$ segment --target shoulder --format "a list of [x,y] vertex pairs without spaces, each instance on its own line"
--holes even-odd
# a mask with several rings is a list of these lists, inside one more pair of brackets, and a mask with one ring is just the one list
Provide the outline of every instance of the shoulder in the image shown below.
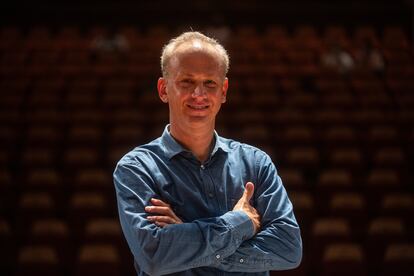
[[266,152],[259,148],[255,146],[245,143],[231,139],[220,137],[221,142],[225,144],[226,144],[230,152],[236,152],[248,154],[252,154],[256,155],[260,157],[265,157],[269,155]]
[[160,144],[159,138],[154,140],[149,143],[136,147],[130,151],[125,154],[118,162],[117,166],[124,165],[136,165],[138,166],[150,163],[156,158],[163,158],[163,154],[164,152]]
[[234,140],[221,137],[220,136],[220,140],[222,144],[226,145],[226,149],[228,150],[229,154],[238,159],[241,160],[247,159],[250,162],[254,161],[257,166],[263,163],[267,163],[272,162],[270,156],[266,152],[259,148],[255,146],[249,144]]

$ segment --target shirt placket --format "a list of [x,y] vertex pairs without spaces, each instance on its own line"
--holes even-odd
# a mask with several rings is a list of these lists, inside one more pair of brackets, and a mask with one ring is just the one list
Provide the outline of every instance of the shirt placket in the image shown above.
[[214,182],[214,180],[211,174],[211,169],[209,165],[204,164],[200,166],[200,175],[204,185],[207,192],[208,201],[209,207],[213,208],[214,212],[222,213],[223,209],[221,197],[221,193],[219,192],[219,188]]

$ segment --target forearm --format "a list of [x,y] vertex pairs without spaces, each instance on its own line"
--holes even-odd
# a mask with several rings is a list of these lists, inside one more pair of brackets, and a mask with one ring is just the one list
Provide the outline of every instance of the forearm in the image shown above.
[[224,258],[233,254],[244,240],[248,239],[252,236],[253,230],[253,226],[249,218],[241,212],[229,212],[220,217],[200,220],[188,223],[173,225],[162,228],[140,221],[138,225],[134,225],[133,221],[138,221],[120,213],[122,227],[127,240],[137,262],[142,270],[151,275],[160,275],[172,273],[202,266],[214,266]]
[[251,239],[244,242],[241,245],[235,252],[235,253],[227,257],[217,264],[215,267],[228,272],[256,272],[274,270],[283,270],[292,269],[298,266],[300,263],[302,255],[302,245],[299,228],[291,226],[283,226],[276,231],[274,231],[269,229],[261,232]]

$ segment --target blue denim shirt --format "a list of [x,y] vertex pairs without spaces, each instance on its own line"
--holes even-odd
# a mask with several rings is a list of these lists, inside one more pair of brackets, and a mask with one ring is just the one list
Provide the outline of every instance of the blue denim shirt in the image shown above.
[[[170,134],[167,127],[161,137],[126,154],[118,163],[114,173],[114,179],[121,225],[126,239],[133,254],[138,275],[269,275],[269,270],[283,270],[298,267],[302,254],[302,244],[299,227],[294,216],[293,209],[281,180],[269,156],[257,148],[215,135],[215,145],[207,161],[202,165],[190,151],[184,149]],[[149,206],[151,197],[159,198],[171,205],[175,213],[185,223],[171,225],[161,228],[148,221],[144,207]],[[254,235],[253,223],[243,211],[231,211],[243,193],[244,185],[249,181],[253,182],[256,188],[251,202],[261,216],[261,230]]]

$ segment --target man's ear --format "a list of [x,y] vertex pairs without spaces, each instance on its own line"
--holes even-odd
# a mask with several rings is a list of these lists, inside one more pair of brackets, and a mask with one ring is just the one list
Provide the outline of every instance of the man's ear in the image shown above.
[[161,76],[158,80],[157,84],[158,94],[162,102],[167,103],[168,103],[168,97],[166,89],[166,79],[162,77]]
[[222,90],[222,103],[225,103],[226,102],[228,87],[228,78],[226,77],[223,83]]

